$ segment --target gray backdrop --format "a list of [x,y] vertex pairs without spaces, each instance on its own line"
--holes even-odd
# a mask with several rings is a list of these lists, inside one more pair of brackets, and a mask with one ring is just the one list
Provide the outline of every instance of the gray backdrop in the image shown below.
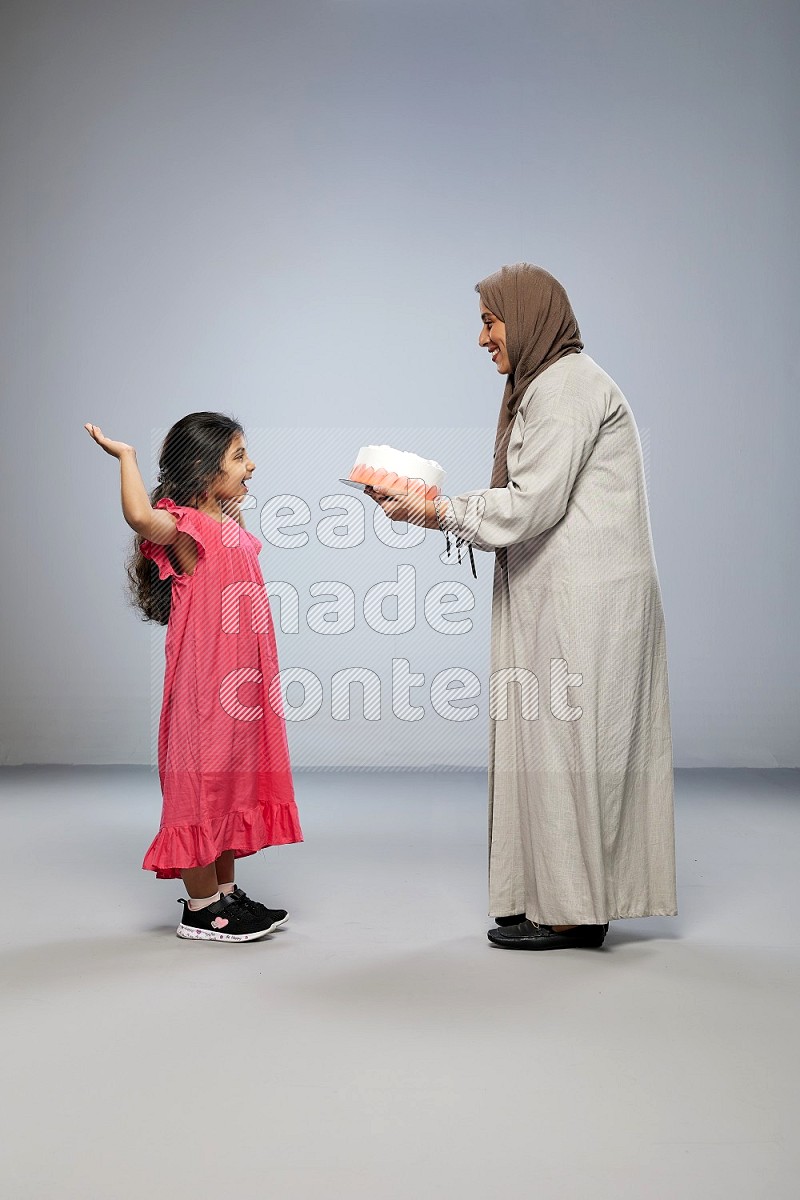
[[[124,599],[122,563],[131,535],[119,511],[118,470],[81,428],[86,419],[136,446],[147,483],[159,434],[188,410],[224,409],[244,422],[257,463],[258,507],[284,491],[307,497],[313,522],[306,546],[262,551],[264,578],[293,581],[299,596],[299,630],[278,633],[281,666],[316,673],[324,694],[319,711],[289,728],[295,766],[481,767],[485,761],[491,555],[477,553],[479,578],[440,562],[441,534],[403,551],[385,547],[368,523],[363,545],[332,550],[314,535],[321,497],[338,493],[362,441],[387,441],[441,460],[451,490],[487,486],[502,381],[478,346],[476,280],[508,261],[537,261],[565,282],[589,353],[616,379],[632,404],[646,448],[653,531],[667,621],[677,765],[797,766],[797,503],[797,90],[792,81],[799,7],[788,3],[450,2],[175,0],[26,0],[2,4],[2,89],[3,397],[2,762],[148,763],[159,696],[163,633],[139,621]],[[393,656],[425,674],[421,721],[405,723],[386,706],[378,722],[333,720],[330,675],[345,666],[371,668],[389,688]],[[400,562],[417,572],[416,621],[411,631],[386,636],[368,629],[359,606],[370,585],[394,576]],[[425,593],[443,580],[457,580],[473,591],[472,630],[454,638],[430,628],[422,612]],[[311,583],[343,580],[357,597],[355,628],[332,638],[308,626]],[[471,670],[484,684],[475,719],[446,719],[431,706],[430,680],[452,666]],[[261,511],[250,511],[247,525],[258,533]]]

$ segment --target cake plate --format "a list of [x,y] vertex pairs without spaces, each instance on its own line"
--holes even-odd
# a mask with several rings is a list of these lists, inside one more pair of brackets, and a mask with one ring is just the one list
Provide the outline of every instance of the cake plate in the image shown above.
[[404,496],[408,494],[406,489],[389,489],[378,486],[365,484],[345,478],[340,477],[339,481],[357,489],[364,491],[367,486],[373,487],[378,491],[388,494],[394,494]]

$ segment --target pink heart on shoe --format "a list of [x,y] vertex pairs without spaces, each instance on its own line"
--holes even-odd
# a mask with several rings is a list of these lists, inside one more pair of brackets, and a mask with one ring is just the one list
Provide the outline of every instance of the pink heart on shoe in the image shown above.
[[228,919],[217,917],[211,923],[213,928],[222,929],[229,923]]

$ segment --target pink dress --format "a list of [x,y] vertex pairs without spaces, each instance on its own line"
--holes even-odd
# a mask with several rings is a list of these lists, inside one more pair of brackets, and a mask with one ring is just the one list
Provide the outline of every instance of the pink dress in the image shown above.
[[208,514],[163,498],[154,506],[174,514],[179,529],[192,537],[198,545],[198,559],[193,575],[178,574],[165,547],[144,539],[140,550],[158,565],[160,579],[172,578],[171,608],[166,637],[166,665],[158,744],[158,762],[163,801],[160,830],[145,855],[142,869],[155,871],[157,878],[180,878],[181,869],[209,865],[226,849],[243,858],[266,846],[303,841],[296,807],[280,691],[274,626],[258,557],[262,542],[231,518],[220,522]]

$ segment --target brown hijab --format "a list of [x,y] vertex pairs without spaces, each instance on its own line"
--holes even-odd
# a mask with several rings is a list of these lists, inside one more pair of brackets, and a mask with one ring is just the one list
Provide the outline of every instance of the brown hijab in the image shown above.
[[534,378],[565,355],[580,352],[583,347],[576,318],[564,287],[543,268],[524,262],[502,268],[476,285],[482,304],[505,323],[508,354],[511,370],[506,383],[498,421],[490,488],[503,487],[508,483],[506,456],[515,417],[524,393]]

